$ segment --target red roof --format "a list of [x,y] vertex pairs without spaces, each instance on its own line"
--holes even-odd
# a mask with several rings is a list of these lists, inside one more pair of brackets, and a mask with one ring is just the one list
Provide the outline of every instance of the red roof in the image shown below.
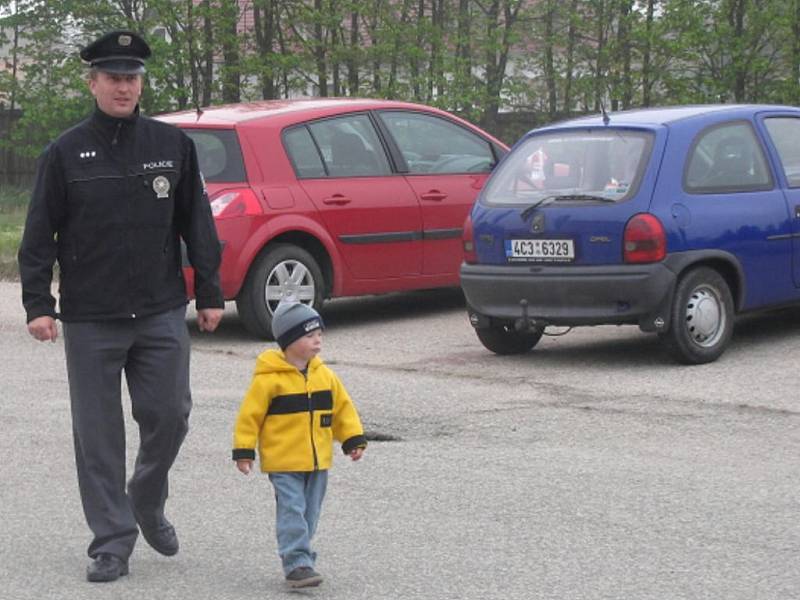
[[205,107],[197,111],[193,109],[177,112],[161,114],[155,117],[167,123],[190,125],[195,124],[209,126],[230,126],[245,121],[287,115],[303,111],[303,119],[331,114],[332,108],[335,112],[346,111],[370,110],[382,108],[400,108],[411,109],[424,107],[416,104],[398,101],[360,98],[296,98],[298,99],[269,100]]

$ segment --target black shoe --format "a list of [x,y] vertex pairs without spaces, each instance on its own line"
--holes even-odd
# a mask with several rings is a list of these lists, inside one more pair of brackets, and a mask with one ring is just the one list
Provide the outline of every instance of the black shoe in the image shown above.
[[167,556],[173,556],[179,551],[179,544],[176,532],[173,526],[164,518],[160,526],[152,527],[147,527],[136,511],[134,511],[134,515],[138,524],[142,534],[148,544],[155,550],[161,554]]
[[109,582],[117,580],[121,576],[127,575],[129,571],[127,562],[113,555],[102,553],[95,557],[93,562],[87,568],[87,581],[92,582]]
[[319,585],[322,581],[323,577],[312,568],[307,566],[295,568],[286,577],[286,581],[289,586],[293,588],[314,587]]

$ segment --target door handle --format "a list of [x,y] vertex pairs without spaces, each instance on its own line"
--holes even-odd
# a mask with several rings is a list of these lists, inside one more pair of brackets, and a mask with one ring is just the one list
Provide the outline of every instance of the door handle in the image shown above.
[[434,189],[420,195],[420,199],[428,201],[440,201],[446,198],[447,194],[441,192],[438,190]]
[[796,205],[795,208],[795,218],[796,218],[800,219],[800,205]]
[[322,202],[327,205],[345,205],[351,202],[350,198],[347,197],[340,194],[335,194],[332,196],[323,198]]

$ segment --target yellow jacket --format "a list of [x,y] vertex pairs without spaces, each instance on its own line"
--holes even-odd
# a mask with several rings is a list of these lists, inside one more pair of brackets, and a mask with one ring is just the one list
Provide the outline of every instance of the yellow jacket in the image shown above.
[[261,470],[267,472],[313,471],[327,469],[331,467],[333,439],[341,443],[345,454],[358,447],[366,447],[362,424],[352,401],[340,380],[317,356],[309,362],[306,376],[285,360],[283,352],[276,350],[268,350],[258,355],[252,382],[241,404],[234,431],[233,459],[254,459],[256,446],[259,450]]

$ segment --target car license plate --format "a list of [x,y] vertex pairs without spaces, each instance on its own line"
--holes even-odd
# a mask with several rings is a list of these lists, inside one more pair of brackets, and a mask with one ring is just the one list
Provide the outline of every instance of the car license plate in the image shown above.
[[573,239],[518,239],[505,241],[505,251],[508,262],[521,261],[550,262],[570,262],[574,260],[575,256]]

